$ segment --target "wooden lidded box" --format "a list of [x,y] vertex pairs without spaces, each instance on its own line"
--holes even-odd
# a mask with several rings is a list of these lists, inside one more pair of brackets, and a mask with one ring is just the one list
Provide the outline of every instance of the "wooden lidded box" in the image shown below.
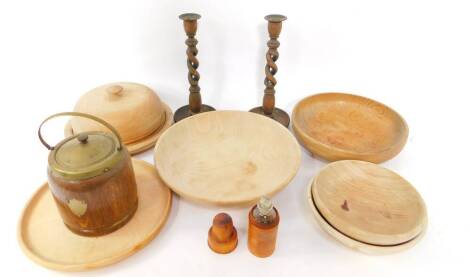
[[[109,233],[121,227],[131,219],[137,208],[137,192],[135,176],[129,153],[122,143],[119,135],[113,127],[101,119],[87,114],[77,113],[61,113],[50,116],[42,123],[38,133],[42,143],[51,151],[48,160],[48,180],[49,186],[65,225],[72,231],[80,235],[91,236],[97,236]],[[43,124],[52,117],[70,115],[91,119],[100,123],[109,128],[114,134],[97,131],[83,132],[65,139],[52,148],[43,139],[40,132]]]

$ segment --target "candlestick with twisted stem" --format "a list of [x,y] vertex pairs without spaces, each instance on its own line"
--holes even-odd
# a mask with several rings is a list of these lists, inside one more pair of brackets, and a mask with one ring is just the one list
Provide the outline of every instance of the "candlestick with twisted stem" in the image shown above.
[[187,46],[187,50],[186,52],[187,56],[188,80],[190,84],[189,91],[189,105],[181,107],[175,112],[174,121],[177,122],[187,117],[203,112],[216,110],[213,107],[202,104],[200,89],[198,83],[200,76],[197,70],[199,66],[199,62],[196,57],[198,50],[196,47],[198,41],[195,37],[197,29],[197,20],[201,17],[199,14],[191,13],[180,14],[179,18],[184,21],[184,27],[187,37],[188,37],[185,42]]
[[263,106],[254,108],[249,111],[267,116],[277,121],[288,128],[290,121],[289,115],[284,111],[275,107],[275,90],[274,88],[277,82],[274,76],[277,72],[278,69],[275,63],[279,56],[277,49],[280,44],[278,40],[282,27],[282,22],[288,18],[282,15],[268,15],[264,18],[268,21],[268,29],[270,40],[267,42],[268,50],[266,54],[265,78],[264,82],[265,86],[263,101]]

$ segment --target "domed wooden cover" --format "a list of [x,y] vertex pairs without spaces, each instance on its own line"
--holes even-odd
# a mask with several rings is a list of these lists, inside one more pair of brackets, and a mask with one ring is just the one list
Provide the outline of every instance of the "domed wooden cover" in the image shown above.
[[[106,121],[116,128],[120,134],[124,144],[128,144],[146,138],[162,126],[166,120],[165,108],[158,96],[149,88],[141,84],[125,82],[119,82],[102,85],[88,92],[80,98],[75,107],[75,111],[94,115]],[[108,131],[105,127],[97,123],[90,120],[75,117],[71,119],[71,126],[73,133],[77,134],[86,131]]]

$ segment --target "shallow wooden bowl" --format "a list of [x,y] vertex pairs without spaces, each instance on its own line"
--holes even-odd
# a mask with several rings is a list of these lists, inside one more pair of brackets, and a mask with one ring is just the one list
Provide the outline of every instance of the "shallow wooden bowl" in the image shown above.
[[306,97],[299,102],[294,109],[292,116],[293,129],[296,136],[303,145],[312,153],[330,161],[350,159],[367,161],[377,163],[383,162],[392,158],[400,152],[406,143],[408,135],[408,127],[404,119],[396,112],[385,105],[370,99],[356,95],[340,93],[323,93]]
[[371,254],[383,254],[396,252],[409,248],[417,243],[424,235],[427,225],[427,216],[426,207],[421,197],[411,184],[394,172],[369,162],[346,160],[332,163],[323,168],[317,176],[311,181],[307,193],[307,198],[317,221],[324,230],[345,245],[360,251]]
[[263,195],[272,195],[284,188],[292,179],[298,171],[300,163],[300,147],[293,135],[284,127],[271,119],[254,113],[237,111],[213,111],[190,117],[177,123],[167,130],[160,138],[155,147],[155,163],[158,173],[167,185],[175,192],[183,197],[200,203],[224,205],[245,205],[254,203]]

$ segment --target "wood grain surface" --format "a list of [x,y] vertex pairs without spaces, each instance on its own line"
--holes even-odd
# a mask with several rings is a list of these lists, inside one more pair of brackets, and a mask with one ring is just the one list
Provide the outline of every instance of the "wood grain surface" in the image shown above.
[[312,178],[306,192],[306,198],[313,213],[314,218],[323,230],[335,239],[341,244],[350,248],[357,251],[361,252],[365,254],[374,255],[382,255],[391,254],[399,252],[404,251],[415,246],[418,242],[422,240],[426,232],[427,227],[427,223],[425,224],[423,229],[421,233],[415,238],[405,243],[400,244],[391,246],[380,246],[366,243],[355,240],[347,236],[340,232],[334,227],[327,222],[324,218],[318,211],[313,201],[312,194],[312,187],[315,178]]
[[247,243],[249,251],[254,255],[262,258],[271,256],[275,252],[277,238],[278,228],[280,221],[280,217],[279,213],[276,208],[273,208],[276,214],[275,220],[269,223],[265,224],[259,223],[254,216],[253,212],[256,207],[255,205],[249,212],[248,217],[248,230]]
[[356,95],[340,93],[323,93],[310,96],[303,99],[296,105],[292,114],[293,130],[300,142],[312,153],[327,160],[332,161],[348,159],[361,160],[379,163],[392,158],[400,152],[406,143],[408,135],[408,128],[406,123],[400,115],[390,108],[376,101]]
[[64,225],[47,185],[43,184],[27,204],[19,222],[18,237],[20,245],[26,255],[39,264],[52,269],[64,271],[81,271],[101,267],[115,263],[133,254],[148,244],[158,233],[165,223],[170,211],[172,195],[170,190],[161,181],[152,165],[143,161],[133,159],[133,164],[136,176],[139,201],[137,210],[133,217],[126,225],[114,232],[100,237],[85,237],[74,234]]
[[238,111],[214,111],[193,116],[177,123],[165,132],[156,144],[154,156],[157,170],[160,176],[171,189],[183,197],[200,203],[224,205],[245,205],[254,203],[260,197],[264,195],[272,195],[288,185],[297,172],[300,165],[300,148],[294,137],[285,127],[269,118],[253,113]]
[[350,161],[346,160],[332,163],[324,167],[313,181],[311,194],[317,210],[329,224],[345,235],[355,240],[371,244],[384,246],[402,244],[415,238],[422,232],[427,221],[426,207],[422,198],[412,185],[396,173],[372,163],[360,161]]
[[137,186],[132,162],[129,154],[124,147],[119,153],[122,153],[121,159],[117,164],[101,174],[93,177],[79,180],[75,179],[65,178],[48,167],[48,183],[60,214],[66,226],[72,231],[80,235],[91,236],[100,236],[114,231],[127,223],[136,211],[138,204]]
[[[153,147],[159,138],[161,134],[173,124],[173,113],[170,107],[163,102],[162,105],[165,115],[165,121],[162,126],[157,129],[151,134],[149,136],[145,137],[140,140],[129,143],[124,143],[128,150],[131,155],[134,155],[140,153]],[[69,121],[66,125],[64,130],[64,134],[66,137],[74,135],[74,131]]]

